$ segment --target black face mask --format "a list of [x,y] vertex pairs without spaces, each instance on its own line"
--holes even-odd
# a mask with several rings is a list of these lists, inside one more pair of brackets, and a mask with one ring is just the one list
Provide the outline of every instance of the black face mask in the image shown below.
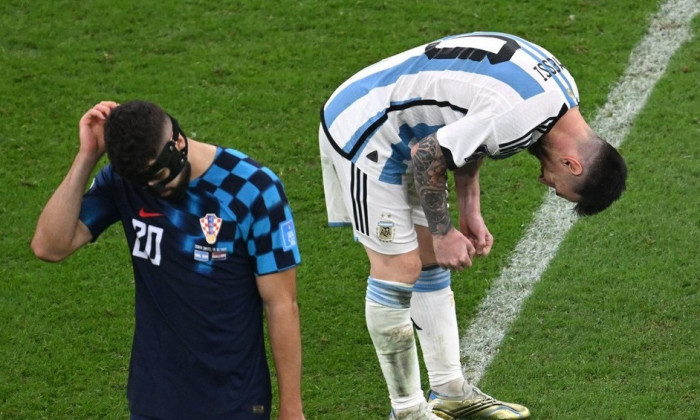
[[166,196],[161,196],[166,183],[159,183],[155,185],[146,187],[146,191],[155,197],[174,202],[179,201],[185,198],[189,184],[191,172],[191,167],[188,161],[186,162],[184,167],[181,172],[181,177],[177,184],[169,188],[169,194]]
[[[183,175],[189,178],[190,169],[187,157],[188,147],[187,142],[187,138],[180,128],[177,122],[174,118],[170,117],[173,130],[172,138],[168,141],[151,166],[133,181],[138,184],[142,185],[148,192],[159,198],[166,185],[174,179],[186,168],[187,169]],[[168,176],[157,183],[153,185],[149,185],[159,172],[167,168],[168,170]],[[182,150],[178,150],[176,146],[176,142],[181,134],[185,141],[185,146]],[[185,179],[184,183],[185,189],[190,179]]]

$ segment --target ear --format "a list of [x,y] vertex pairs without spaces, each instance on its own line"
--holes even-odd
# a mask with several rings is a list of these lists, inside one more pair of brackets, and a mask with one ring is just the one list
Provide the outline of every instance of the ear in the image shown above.
[[179,151],[182,151],[186,144],[182,134],[179,134],[176,142],[176,146]]
[[583,166],[577,158],[571,157],[564,157],[560,160],[562,164],[567,167],[572,174],[578,176],[583,172]]

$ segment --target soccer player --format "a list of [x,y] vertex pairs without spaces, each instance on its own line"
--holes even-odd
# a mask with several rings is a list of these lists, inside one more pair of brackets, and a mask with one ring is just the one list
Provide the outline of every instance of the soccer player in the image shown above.
[[[462,270],[471,266],[473,257],[488,255],[494,240],[483,220],[480,205],[479,169],[484,157],[501,159],[528,149],[541,163],[539,181],[554,189],[559,196],[577,203],[575,211],[582,215],[594,214],[608,207],[625,189],[626,167],[616,149],[595,134],[580,114],[578,88],[566,67],[546,49],[518,37],[501,33],[479,32],[447,37],[392,56],[362,70],[338,87],[322,108],[319,134],[327,212],[330,225],[352,224],[356,238],[364,247],[371,264],[366,293],[366,321],[388,389],[392,408],[391,419],[455,418],[530,418],[529,410],[521,405],[498,401],[466,382],[461,369],[458,331],[449,270]],[[419,338],[431,388],[426,405],[421,387],[413,324]],[[459,213],[459,226],[454,226],[448,212],[446,184],[448,170],[453,175]]]
[[[300,261],[293,219],[281,182],[273,172],[241,152],[188,139],[171,116],[153,102],[131,101],[120,105],[106,101],[93,106],[80,120],[80,146],[72,167],[41,213],[31,245],[36,256],[45,261],[60,261],[98,236],[113,223],[122,223],[131,255],[135,281],[135,326],[127,393],[132,420],[160,419],[245,420],[270,419],[271,383],[264,345],[263,312],[267,318],[269,339],[279,385],[279,420],[303,420],[301,393],[301,346],[299,316],[296,298],[296,267]],[[86,193],[87,180],[106,149],[109,164],[101,169]]]

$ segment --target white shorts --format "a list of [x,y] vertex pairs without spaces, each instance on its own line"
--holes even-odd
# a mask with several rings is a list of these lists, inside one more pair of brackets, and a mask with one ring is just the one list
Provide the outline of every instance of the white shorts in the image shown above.
[[401,185],[389,184],[363,172],[351,161],[338,154],[327,139],[324,130],[319,128],[319,144],[326,206],[329,226],[343,226],[352,225],[356,239],[365,246],[381,254],[394,255],[408,252],[418,248],[417,236],[414,225],[427,226],[427,221],[418,197],[411,174],[404,176]]

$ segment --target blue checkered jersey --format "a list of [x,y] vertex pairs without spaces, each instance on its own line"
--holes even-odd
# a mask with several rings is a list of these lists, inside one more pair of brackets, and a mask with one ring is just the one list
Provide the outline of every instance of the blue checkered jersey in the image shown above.
[[282,184],[273,172],[239,151],[219,147],[214,162],[204,174],[190,183],[185,201],[175,203],[153,197],[143,189],[124,180],[108,165],[101,170],[84,196],[80,218],[96,238],[111,224],[121,220],[131,255],[135,280],[135,329],[127,394],[132,412],[140,415],[171,419],[260,419],[269,417],[271,396],[270,378],[264,345],[262,301],[256,286],[256,277],[286,270],[301,263],[292,215]]
[[336,152],[350,160],[366,173],[388,183],[400,184],[410,165],[410,147],[425,136],[435,133],[451,170],[479,157],[504,158],[524,149],[541,137],[566,110],[579,104],[578,91],[572,76],[556,57],[542,47],[512,35],[492,32],[477,32],[447,37],[415,48],[383,60],[360,71],[341,85],[324,104],[321,113],[321,126]]

